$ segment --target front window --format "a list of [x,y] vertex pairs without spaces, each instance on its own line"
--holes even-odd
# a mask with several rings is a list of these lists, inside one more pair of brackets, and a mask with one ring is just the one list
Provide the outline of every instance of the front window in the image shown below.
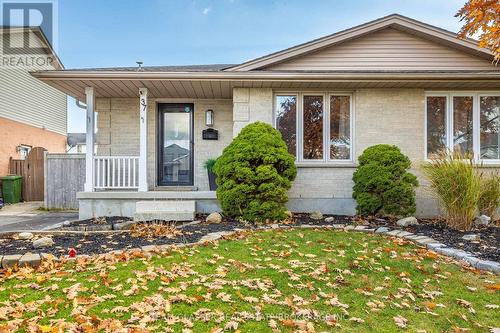
[[303,160],[323,160],[323,133],[324,111],[324,105],[323,96],[303,96]]
[[453,106],[453,149],[463,153],[468,154],[473,152],[473,103],[473,96],[453,96],[452,102]]
[[500,160],[500,96],[481,96],[479,104],[480,116],[480,158],[485,159],[491,159]]
[[485,162],[500,162],[500,95],[476,93],[438,93],[428,95],[426,101],[427,133],[427,157],[431,159],[434,154],[444,150],[457,151],[466,154],[471,154],[475,159]]
[[284,141],[287,145],[289,153],[296,156],[297,133],[297,129],[296,125],[297,121],[297,97],[294,95],[277,95],[276,98],[276,127],[280,132]]
[[350,132],[350,96],[331,96],[330,99],[330,159],[337,160],[346,160],[350,159],[351,142],[350,137],[351,136]]
[[319,93],[307,93],[295,92],[290,94],[276,94],[275,99],[275,123],[288,147],[289,152],[296,156],[297,162],[329,162],[352,161],[352,118],[351,95],[347,94]]

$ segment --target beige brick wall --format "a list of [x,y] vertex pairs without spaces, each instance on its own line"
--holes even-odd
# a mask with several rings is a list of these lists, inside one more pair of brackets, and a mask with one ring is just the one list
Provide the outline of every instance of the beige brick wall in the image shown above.
[[273,100],[273,91],[269,88],[233,88],[233,117],[234,121],[233,130],[233,137],[237,136],[241,129],[250,123],[257,121],[261,121],[272,124],[273,120],[273,114],[272,110]]
[[[208,182],[207,173],[202,166],[205,160],[212,157],[218,157],[222,152],[223,148],[229,144],[232,139],[232,100],[190,100],[186,102],[194,103],[194,185],[200,190],[208,190]],[[139,99],[131,98],[96,98],[97,126],[96,143],[98,147],[97,155],[139,155]],[[157,103],[160,100],[150,99],[148,103],[148,183],[150,188],[154,188],[156,184],[156,147],[157,143],[156,134],[157,123],[156,118]],[[219,130],[219,140],[215,141],[202,140],[202,130],[206,128],[204,114],[207,109],[214,109],[215,129]],[[172,102],[185,102],[176,100]],[[162,100],[160,102],[170,102]]]

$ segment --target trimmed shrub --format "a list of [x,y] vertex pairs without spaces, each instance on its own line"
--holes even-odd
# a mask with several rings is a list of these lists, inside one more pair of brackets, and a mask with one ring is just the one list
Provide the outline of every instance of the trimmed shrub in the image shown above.
[[232,217],[254,222],[262,222],[268,220],[282,220],[286,218],[285,205],[288,200],[287,191],[291,186],[291,182],[295,179],[297,173],[294,156],[288,153],[288,149],[279,132],[270,125],[260,122],[256,122],[246,126],[232,142],[225,149],[215,164],[214,169],[217,176],[217,197],[225,214]]
[[448,225],[453,228],[464,230],[470,230],[472,226],[473,220],[476,214],[481,193],[481,176],[477,171],[472,159],[460,152],[450,153],[443,152],[435,157],[437,158],[423,164],[422,169],[425,176],[429,179],[431,189],[442,205],[445,211]]
[[500,206],[500,174],[496,173],[491,175],[483,175],[481,182],[481,192],[479,197],[478,206],[479,212],[488,216],[491,217],[492,221],[495,221],[497,216],[497,212]]
[[415,189],[418,185],[418,181],[414,175],[408,172],[411,163],[407,156],[401,153],[400,149],[396,146],[384,144],[368,147],[359,158],[359,165],[353,176],[354,185],[353,192],[353,196],[357,203],[356,209],[358,214],[365,215],[375,215],[408,216],[414,214],[416,209],[415,193]]

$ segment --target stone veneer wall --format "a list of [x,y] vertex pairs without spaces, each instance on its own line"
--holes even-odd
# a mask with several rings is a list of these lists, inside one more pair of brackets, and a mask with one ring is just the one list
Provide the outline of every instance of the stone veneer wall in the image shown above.
[[[194,104],[194,186],[201,190],[209,190],[207,173],[203,166],[205,160],[212,157],[218,157],[222,152],[223,148],[229,144],[232,139],[232,100],[217,100],[205,99],[184,101],[178,100],[165,100],[149,99],[148,104],[148,183],[151,190],[156,186],[156,147],[157,141],[156,137],[157,127],[156,117],[157,113],[157,103],[164,102],[185,102]],[[97,98],[96,102],[97,122],[96,142],[98,155],[139,155],[139,98]],[[219,130],[219,140],[215,141],[202,140],[202,130],[206,128],[204,114],[206,109],[214,109],[215,129]]]

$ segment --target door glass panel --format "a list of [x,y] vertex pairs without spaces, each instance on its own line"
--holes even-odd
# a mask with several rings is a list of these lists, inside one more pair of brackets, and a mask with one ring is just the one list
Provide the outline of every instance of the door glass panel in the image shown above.
[[500,159],[500,96],[482,96],[480,99],[480,157],[483,159]]
[[473,147],[472,143],[473,139],[472,133],[473,129],[473,96],[453,96],[453,135],[454,151],[458,151],[464,154],[472,153]]
[[192,158],[191,133],[191,108],[188,106],[175,106],[177,107],[168,106],[168,109],[162,113],[163,128],[162,139],[162,159],[160,167],[162,185],[192,185],[192,175],[191,162]]
[[303,156],[304,160],[314,160],[323,159],[323,118],[324,120],[323,96],[303,96]]

